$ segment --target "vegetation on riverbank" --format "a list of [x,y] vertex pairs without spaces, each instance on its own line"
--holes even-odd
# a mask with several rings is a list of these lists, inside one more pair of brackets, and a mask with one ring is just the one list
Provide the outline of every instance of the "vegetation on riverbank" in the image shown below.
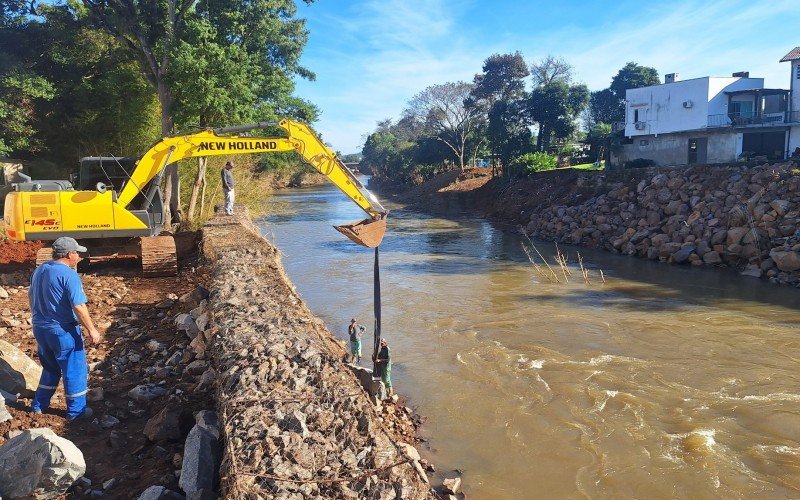
[[[415,96],[397,121],[385,119],[367,139],[364,147],[362,165],[378,176],[393,182],[417,184],[441,172],[453,169],[463,171],[469,167],[488,166],[508,179],[571,165],[585,165],[608,159],[610,150],[622,137],[614,132],[611,123],[623,119],[625,90],[658,83],[657,70],[630,62],[620,69],[607,89],[590,93],[586,86],[573,80],[571,66],[564,60],[550,56],[528,66],[520,52],[511,54],[495,54],[485,60],[482,73],[475,75],[472,83],[454,82],[430,86]],[[582,119],[584,127],[577,127]]]
[[[36,178],[64,179],[77,170],[77,158],[88,156],[118,156],[137,157],[162,136],[202,129],[289,117],[313,123],[319,112],[314,105],[294,95],[295,77],[314,79],[313,73],[298,63],[308,35],[304,21],[296,18],[296,3],[290,0],[244,2],[174,0],[152,3],[48,2],[12,0],[1,5],[0,11],[0,155],[37,163]],[[271,172],[264,180],[295,176],[286,170],[302,171],[298,161],[273,156],[239,163],[253,167],[240,168],[240,200],[246,200],[248,188],[260,189],[261,172]],[[165,197],[176,196],[187,220],[206,210],[197,205],[190,211],[179,195],[201,197],[202,180],[219,174],[215,163],[203,174],[204,162],[186,161],[181,163],[182,188],[171,194],[171,182],[166,182]],[[212,203],[214,182],[207,182],[206,203]],[[178,173],[168,167],[167,178]]]

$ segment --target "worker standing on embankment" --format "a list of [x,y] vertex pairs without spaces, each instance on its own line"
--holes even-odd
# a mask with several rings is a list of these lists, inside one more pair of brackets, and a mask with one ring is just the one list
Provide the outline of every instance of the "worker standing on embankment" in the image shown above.
[[387,390],[387,394],[392,397],[393,391],[391,380],[391,353],[385,338],[381,338],[379,351],[375,359],[376,366],[378,371],[377,375],[379,375]]
[[221,172],[222,186],[224,197],[224,209],[226,215],[233,215],[233,208],[235,200],[234,181],[233,176],[231,171],[234,166],[233,161],[227,161]]
[[33,331],[37,344],[38,354],[43,370],[32,405],[33,412],[38,413],[47,410],[60,380],[63,375],[67,414],[69,420],[93,415],[91,409],[86,407],[86,396],[88,380],[88,366],[79,322],[85,329],[92,343],[100,343],[101,337],[90,316],[86,305],[87,299],[79,276],[75,269],[81,258],[78,252],[87,252],[86,247],[80,246],[74,238],[60,237],[52,245],[53,259],[38,267],[32,277],[29,292]]

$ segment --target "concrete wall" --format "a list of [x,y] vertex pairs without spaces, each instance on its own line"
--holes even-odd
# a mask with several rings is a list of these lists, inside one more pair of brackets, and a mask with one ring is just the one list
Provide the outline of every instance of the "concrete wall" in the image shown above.
[[688,155],[689,139],[696,138],[707,138],[707,154],[705,163],[719,163],[735,161],[741,149],[742,134],[728,131],[722,132],[698,132],[676,133],[657,136],[637,137],[633,138],[633,144],[623,146],[621,151],[612,155],[612,164],[623,164],[634,159],[641,158],[653,160],[659,165],[684,165],[688,163]]
[[[631,89],[626,92],[626,121],[625,136],[634,137],[702,128],[707,125],[707,110],[708,78],[699,78],[666,84],[635,89]],[[642,131],[635,128],[636,115],[637,110],[639,121],[646,125]],[[683,108],[683,103],[691,100],[692,106],[688,108]]]
[[792,91],[791,104],[791,109],[795,111],[800,111],[800,60],[791,61],[790,90]]
[[[716,77],[715,77],[709,78],[708,97],[708,115],[724,114],[728,113],[728,95],[724,92],[763,88],[765,83],[763,78]],[[750,95],[736,96],[733,98],[743,101],[749,101],[754,103],[753,110],[756,111],[754,97]]]
[[795,149],[795,148],[800,147],[800,126],[791,127],[790,132],[788,139],[788,151],[790,156]]

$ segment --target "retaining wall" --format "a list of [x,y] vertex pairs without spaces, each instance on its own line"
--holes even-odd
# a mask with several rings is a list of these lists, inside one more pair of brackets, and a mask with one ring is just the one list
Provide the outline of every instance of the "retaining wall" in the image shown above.
[[386,418],[380,418],[364,389],[343,360],[346,353],[321,321],[308,310],[284,273],[278,251],[262,238],[247,216],[218,216],[203,228],[202,252],[212,270],[209,305],[212,312],[213,343],[210,348],[217,373],[217,403],[223,437],[224,454],[220,473],[223,495],[227,498],[434,498],[415,449],[394,439],[385,430]]
[[794,162],[753,167],[734,165],[610,172],[600,175],[585,174],[577,180],[579,187],[594,191],[592,196],[577,203],[557,203],[537,209],[529,217],[526,228],[528,233],[540,239],[560,241],[658,260],[702,266],[728,266],[740,269],[745,274],[787,284],[800,285],[800,174]]

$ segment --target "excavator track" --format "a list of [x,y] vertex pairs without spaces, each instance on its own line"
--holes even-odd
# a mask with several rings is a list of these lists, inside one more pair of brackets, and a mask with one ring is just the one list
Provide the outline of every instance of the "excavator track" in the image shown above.
[[36,254],[36,265],[37,267],[51,260],[52,260],[52,249],[49,245],[38,250]]
[[174,238],[171,236],[153,236],[141,238],[141,259],[143,274],[146,276],[173,276],[177,275],[177,252]]

